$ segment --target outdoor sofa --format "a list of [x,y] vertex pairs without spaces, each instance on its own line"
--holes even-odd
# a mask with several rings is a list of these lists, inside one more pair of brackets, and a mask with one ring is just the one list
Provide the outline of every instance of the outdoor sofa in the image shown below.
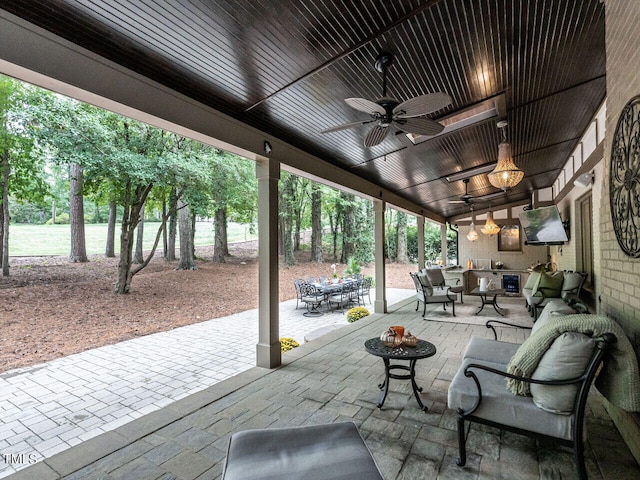
[[578,298],[587,276],[585,273],[570,271],[538,272],[535,271],[530,274],[522,291],[527,307],[533,318],[537,318],[539,312],[553,299],[573,297]]
[[640,408],[640,381],[636,357],[629,341],[617,323],[608,317],[578,313],[562,300],[558,299],[547,305],[533,326],[531,335],[522,345],[483,338],[472,337],[463,355],[462,364],[448,388],[448,406],[457,413],[459,455],[458,466],[464,466],[466,462],[466,441],[465,422],[474,422],[537,438],[550,439],[573,449],[578,477],[586,480],[587,474],[584,458],[585,414],[587,396],[600,366],[604,363],[595,385],[609,401],[626,410],[635,411]]

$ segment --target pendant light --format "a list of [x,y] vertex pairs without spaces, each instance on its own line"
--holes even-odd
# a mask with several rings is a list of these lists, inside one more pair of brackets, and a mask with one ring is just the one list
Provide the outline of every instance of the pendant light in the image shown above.
[[502,228],[496,224],[493,219],[493,215],[490,210],[487,214],[487,219],[485,225],[481,227],[481,233],[488,235],[494,235],[498,233]]
[[472,220],[471,221],[470,230],[467,234],[467,239],[471,242],[472,242],[476,241],[479,237],[479,235],[475,227],[473,209],[473,207],[471,207],[471,216]]
[[507,121],[501,121],[497,123],[497,127],[501,129],[503,138],[498,148],[498,160],[495,168],[488,176],[489,182],[495,187],[506,191],[517,185],[521,181],[524,176],[524,172],[517,167],[513,160],[511,152],[511,146],[506,140],[506,131]]

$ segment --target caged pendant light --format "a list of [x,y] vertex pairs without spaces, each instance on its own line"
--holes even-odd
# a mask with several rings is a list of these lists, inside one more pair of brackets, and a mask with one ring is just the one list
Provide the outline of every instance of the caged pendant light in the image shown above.
[[496,124],[502,131],[503,139],[498,148],[498,159],[496,167],[492,172],[488,174],[488,181],[495,187],[506,191],[517,185],[524,178],[524,172],[515,165],[511,152],[511,146],[506,140],[506,133],[505,129],[508,124],[506,121],[501,121]]

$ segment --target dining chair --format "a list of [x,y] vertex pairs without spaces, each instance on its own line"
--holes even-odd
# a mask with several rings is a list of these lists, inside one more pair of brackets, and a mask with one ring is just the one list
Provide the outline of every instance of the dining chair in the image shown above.
[[316,316],[321,316],[324,314],[318,310],[321,304],[325,300],[325,296],[323,292],[311,283],[307,283],[302,286],[302,302],[306,304],[307,312],[303,313],[303,316],[309,317]]
[[298,309],[299,303],[302,299],[303,293],[302,289],[302,285],[305,285],[306,283],[304,280],[300,279],[294,279],[293,281],[296,292],[296,309]]

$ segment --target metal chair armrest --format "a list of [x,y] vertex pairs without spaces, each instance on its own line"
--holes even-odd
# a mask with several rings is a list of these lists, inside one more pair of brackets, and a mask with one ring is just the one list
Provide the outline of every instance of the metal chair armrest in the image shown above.
[[494,323],[509,327],[527,329],[531,330],[533,328],[532,327],[515,324],[498,320],[495,320],[491,319],[493,320],[488,320],[485,325],[486,327],[487,328],[492,330],[494,336],[494,340],[497,340],[497,332],[493,324]]

